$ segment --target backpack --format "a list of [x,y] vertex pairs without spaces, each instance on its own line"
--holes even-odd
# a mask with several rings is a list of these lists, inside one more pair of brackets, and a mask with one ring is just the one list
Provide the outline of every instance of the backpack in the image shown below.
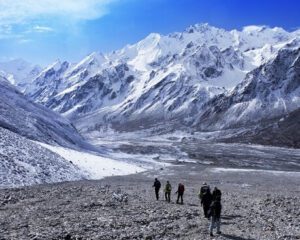
[[155,181],[153,186],[157,189],[158,189],[162,186],[161,185],[160,181],[157,180]]
[[166,192],[171,192],[172,186],[171,188],[171,184],[166,184],[165,191]]
[[210,194],[210,190],[209,186],[203,186],[202,188],[201,186],[200,192],[200,196],[199,194],[200,199],[203,199],[204,196]]

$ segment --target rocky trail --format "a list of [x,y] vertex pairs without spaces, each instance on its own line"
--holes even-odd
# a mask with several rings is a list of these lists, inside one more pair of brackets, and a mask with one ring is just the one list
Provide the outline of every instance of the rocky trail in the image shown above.
[[[285,172],[272,172],[230,171],[224,172],[206,168],[198,164],[185,164],[155,171],[120,177],[112,177],[97,181],[83,181],[44,185],[13,189],[0,189],[0,239],[149,239],[231,239],[235,240],[268,239],[300,239],[300,200],[299,173]],[[197,195],[203,181],[207,181],[212,186],[219,186],[223,193],[222,200],[223,205],[221,234],[210,238],[208,230],[209,221],[204,218]],[[173,187],[170,204],[164,201],[161,188],[161,199],[156,202],[152,186],[155,175],[159,177],[164,187],[166,180],[170,180]],[[174,193],[179,182],[183,182],[186,187],[183,205],[177,205]]]

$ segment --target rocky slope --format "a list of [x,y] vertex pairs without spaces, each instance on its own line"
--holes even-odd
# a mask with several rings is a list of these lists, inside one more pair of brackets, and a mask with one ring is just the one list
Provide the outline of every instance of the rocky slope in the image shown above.
[[67,161],[58,155],[44,148],[38,144],[16,134],[0,127],[0,188],[9,187],[20,187],[20,186],[64,181],[79,180],[85,177],[83,173],[74,165],[68,161]]
[[[121,177],[108,178],[102,181],[77,182],[51,185],[46,185],[9,190],[0,190],[0,222],[1,226],[0,233],[3,239],[124,239],[225,239],[235,239],[244,240],[261,239],[294,240],[300,238],[299,211],[299,175],[280,174],[280,178],[274,173],[237,172],[215,173],[196,164],[191,167],[180,166],[180,175],[178,166],[174,167],[171,172],[165,171]],[[222,206],[223,204],[221,235],[215,234],[215,238],[210,238],[208,230],[209,221],[204,218],[197,195],[203,180],[212,185],[217,185],[222,191]],[[161,190],[161,201],[156,201],[152,187],[153,181],[153,176],[158,176],[164,185],[168,179],[176,190],[177,182],[183,182],[186,187],[183,206],[175,203],[174,189],[171,198],[171,203],[166,203],[163,198]]]
[[0,77],[0,188],[7,187],[16,187],[35,184],[66,181],[77,180],[90,177],[83,169],[84,163],[76,165],[47,149],[41,146],[39,142],[56,146],[61,146],[69,148],[85,151],[90,150],[96,150],[96,148],[85,142],[85,141],[70,122],[70,121],[55,113],[41,105],[34,103],[25,96],[11,84],[6,78]]
[[46,143],[56,144],[73,148],[77,147],[90,148],[90,146],[84,142],[84,140],[70,122],[66,119],[44,107],[31,101],[5,79],[0,77],[0,127],[4,128],[30,139]]
[[265,121],[260,123],[259,125],[255,125],[245,129],[245,130],[230,136],[225,136],[218,138],[221,140],[227,142],[234,142],[253,143],[265,145],[279,146],[284,147],[300,148],[300,110],[298,109],[288,114],[283,117],[273,119],[269,121]]

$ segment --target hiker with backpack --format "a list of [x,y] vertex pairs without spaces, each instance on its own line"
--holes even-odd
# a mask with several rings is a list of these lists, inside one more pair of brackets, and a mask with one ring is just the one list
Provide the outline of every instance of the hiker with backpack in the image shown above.
[[170,185],[169,181],[167,181],[164,191],[165,191],[165,200],[168,202],[170,202],[171,190],[172,190],[171,183]]
[[205,218],[209,218],[208,213],[208,211],[212,202],[212,196],[209,185],[206,184],[208,183],[203,183],[203,185],[200,190],[199,194],[200,202],[201,200],[201,205],[203,208],[203,210]]
[[155,189],[156,200],[159,200],[159,192],[161,185],[160,181],[156,178],[155,179],[153,186]]
[[216,187],[215,187],[212,193],[212,200],[214,200],[218,198],[221,200],[222,193],[221,193],[220,189],[219,189]]
[[214,237],[213,233],[213,229],[216,228],[217,230],[217,234],[221,234],[220,227],[221,223],[220,218],[221,220],[221,213],[222,207],[221,203],[221,199],[219,196],[214,199],[210,207],[208,212],[208,216],[211,217],[211,222],[209,228],[210,236]]
[[183,204],[183,196],[185,189],[184,185],[181,183],[179,183],[178,188],[178,189],[175,194],[177,194],[177,199],[176,203],[179,204],[179,198],[180,200],[181,198],[181,202],[180,204]]

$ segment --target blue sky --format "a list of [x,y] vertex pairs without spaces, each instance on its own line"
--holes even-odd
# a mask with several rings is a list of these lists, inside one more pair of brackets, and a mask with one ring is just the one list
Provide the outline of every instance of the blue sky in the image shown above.
[[165,34],[177,31],[181,31],[190,25],[203,22],[226,29],[241,28],[247,25],[260,25],[279,26],[291,31],[300,27],[300,1],[296,0],[178,0],[13,0],[0,0],[0,60],[3,60],[20,57],[36,63],[47,64],[59,58],[63,60],[77,61],[91,52],[96,51],[106,52],[118,49],[129,43],[137,42],[152,32]]

